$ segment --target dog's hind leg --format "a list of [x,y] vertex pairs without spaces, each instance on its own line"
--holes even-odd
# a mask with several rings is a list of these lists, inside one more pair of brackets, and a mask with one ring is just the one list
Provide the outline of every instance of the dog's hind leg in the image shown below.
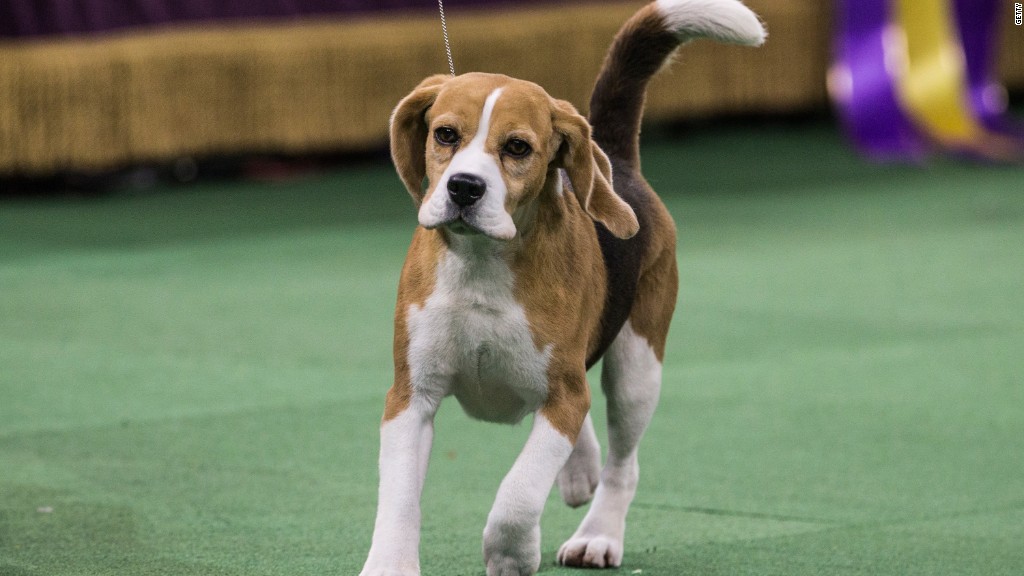
[[608,456],[590,509],[576,532],[558,551],[558,562],[563,565],[589,567],[613,567],[621,565],[626,516],[637,486],[639,475],[637,449],[641,438],[653,414],[659,397],[665,339],[674,306],[677,282],[674,250],[666,250],[641,279],[637,298],[628,320],[604,356],[602,387],[607,398],[609,445]]

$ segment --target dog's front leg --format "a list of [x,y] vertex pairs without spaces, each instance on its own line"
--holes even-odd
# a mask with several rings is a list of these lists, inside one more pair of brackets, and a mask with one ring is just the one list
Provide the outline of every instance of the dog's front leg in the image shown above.
[[540,517],[557,475],[568,459],[589,407],[589,394],[586,388],[585,373],[573,377],[572,394],[557,394],[535,415],[532,429],[524,448],[511,469],[502,482],[484,531],[483,551],[487,568],[487,576],[529,576],[535,574],[540,565]]
[[381,440],[379,467],[380,475],[377,515],[370,552],[360,576],[416,576],[420,575],[418,551],[420,534],[420,498],[428,464],[433,435],[433,420],[436,410],[424,402],[413,401],[399,413],[391,414],[390,409],[396,402],[394,388],[388,398],[389,409],[380,430]]

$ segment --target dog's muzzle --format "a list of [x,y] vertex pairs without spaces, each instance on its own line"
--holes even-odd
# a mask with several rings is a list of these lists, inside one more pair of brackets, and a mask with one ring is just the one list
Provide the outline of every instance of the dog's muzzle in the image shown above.
[[500,174],[495,167],[490,175],[486,170],[479,173],[465,169],[453,169],[450,175],[446,173],[426,202],[419,209],[419,223],[428,229],[444,227],[457,234],[464,235],[481,234],[496,240],[510,240],[516,235],[516,228],[511,216],[504,208],[506,193]]

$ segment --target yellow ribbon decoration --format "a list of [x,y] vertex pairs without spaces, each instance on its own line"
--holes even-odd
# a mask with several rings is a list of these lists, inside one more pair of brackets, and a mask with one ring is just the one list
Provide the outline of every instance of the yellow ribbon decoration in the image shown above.
[[977,120],[968,101],[965,56],[956,31],[950,0],[895,0],[897,25],[886,32],[886,60],[895,79],[898,97],[912,119],[941,144],[979,153],[994,159],[1006,159],[1019,158],[1020,151],[1012,139],[988,131]]

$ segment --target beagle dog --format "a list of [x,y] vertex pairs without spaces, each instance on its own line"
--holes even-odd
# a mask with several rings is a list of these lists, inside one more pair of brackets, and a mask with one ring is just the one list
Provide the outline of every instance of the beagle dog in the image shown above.
[[[411,576],[419,574],[420,498],[431,448],[434,416],[443,398],[453,395],[472,418],[512,424],[534,414],[527,443],[501,484],[482,535],[487,576],[534,575],[541,561],[539,518],[554,483],[570,507],[593,501],[579,528],[556,553],[559,565],[612,568],[622,563],[625,520],[638,483],[637,446],[657,404],[666,339],[677,295],[676,231],[672,218],[640,172],[639,133],[647,82],[681,44],[701,36],[746,45],[761,45],[766,35],[757,17],[737,0],[659,0],[640,9],[616,35],[592,94],[589,122],[567,102],[554,99],[536,84],[500,75],[479,73],[428,77],[397,105],[390,122],[391,154],[398,173],[418,207],[418,222],[400,278],[394,325],[394,382],[387,394],[381,428],[379,501],[373,539],[361,576]],[[589,413],[591,398],[585,371],[603,357],[601,384],[607,399],[609,447],[605,466]]]

